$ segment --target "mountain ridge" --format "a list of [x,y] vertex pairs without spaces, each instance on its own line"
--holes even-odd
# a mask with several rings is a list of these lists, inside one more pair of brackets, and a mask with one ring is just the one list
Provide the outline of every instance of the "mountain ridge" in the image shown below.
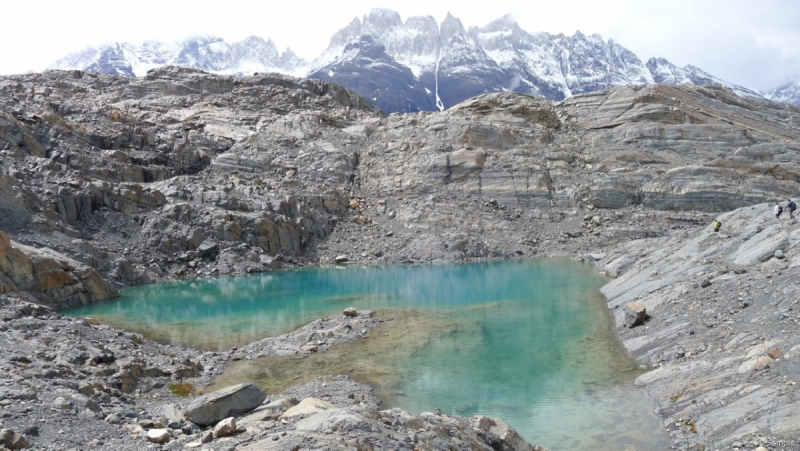
[[577,94],[629,84],[642,85],[657,83],[697,85],[715,83],[728,87],[741,96],[759,98],[763,95],[744,87],[729,83],[694,66],[678,67],[664,58],[652,57],[645,64],[632,52],[612,39],[607,41],[597,34],[587,36],[579,31],[572,35],[526,32],[509,14],[480,27],[465,28],[459,19],[450,14],[439,24],[432,16],[411,16],[404,21],[396,11],[378,8],[352,21],[332,36],[327,49],[312,61],[303,60],[288,49],[281,54],[272,41],[254,36],[231,43],[214,36],[199,36],[174,44],[150,41],[138,46],[126,43],[117,43],[85,50],[66,56],[49,67],[53,69],[77,69],[132,77],[145,75],[147,70],[166,65],[186,66],[219,74],[243,76],[258,72],[275,72],[330,81],[354,90],[389,113],[441,110],[479,94],[506,91],[537,95],[553,100],[561,100]]

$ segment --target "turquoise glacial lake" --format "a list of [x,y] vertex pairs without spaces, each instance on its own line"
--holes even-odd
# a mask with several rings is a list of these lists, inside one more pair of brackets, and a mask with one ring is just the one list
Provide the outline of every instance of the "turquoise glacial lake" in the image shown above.
[[317,318],[332,315],[351,305],[359,310],[373,309],[379,317],[393,318],[372,331],[368,338],[304,358],[288,357],[235,362],[220,379],[219,385],[252,379],[273,394],[297,382],[324,375],[347,374],[373,385],[387,406],[397,406],[416,413],[440,408],[444,413],[465,416],[481,414],[504,419],[530,441],[555,450],[667,449],[670,443],[646,393],[632,382],[641,373],[614,333],[613,320],[598,289],[606,282],[588,266],[561,259],[536,259],[465,264],[313,268],[244,276],[174,282],[124,289],[120,299],[68,311],[69,316],[94,316],[105,324],[138,332],[157,341],[205,349],[224,350],[266,337],[291,331]]

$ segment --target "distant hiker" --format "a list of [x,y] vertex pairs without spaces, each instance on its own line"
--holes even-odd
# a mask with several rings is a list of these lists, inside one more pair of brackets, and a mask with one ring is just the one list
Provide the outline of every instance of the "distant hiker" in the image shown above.
[[783,208],[779,205],[781,204],[776,204],[774,208],[774,213],[776,217],[776,219],[779,219],[783,211]]
[[721,222],[719,220],[715,220],[713,223],[713,228],[714,232],[719,232],[721,226]]
[[786,207],[789,212],[790,218],[790,219],[794,219],[793,214],[796,209],[796,203],[789,199]]

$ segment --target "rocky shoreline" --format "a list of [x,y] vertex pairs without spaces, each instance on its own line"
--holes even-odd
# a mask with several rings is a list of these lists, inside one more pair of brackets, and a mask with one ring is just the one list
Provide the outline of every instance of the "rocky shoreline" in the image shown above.
[[[544,448],[528,444],[503,420],[480,417],[470,419],[427,412],[417,416],[398,409],[380,409],[381,403],[369,386],[353,381],[350,377],[333,375],[297,385],[269,398],[260,389],[244,384],[262,395],[253,402],[251,393],[226,401],[219,391],[201,396],[203,390],[232,361],[269,355],[299,355],[324,351],[331,345],[360,339],[381,321],[369,311],[341,314],[314,321],[292,333],[264,339],[229,353],[206,352],[158,344],[136,335],[98,324],[93,318],[67,318],[41,305],[0,295],[0,337],[4,355],[0,367],[1,440],[8,449],[39,449],[43,450],[94,449],[134,450],[145,449],[255,450],[308,448],[313,449],[478,449],[539,450]],[[224,420],[233,427],[227,431],[220,429]],[[243,392],[241,385],[227,391]],[[202,408],[216,413],[196,413]]]
[[[22,432],[39,449],[142,449],[147,424],[166,421],[160,409],[164,404],[184,402],[168,388],[190,380],[193,388],[204,387],[230,360],[277,352],[311,352],[348,338],[335,330],[313,342],[283,337],[221,355],[158,345],[133,334],[58,315],[55,310],[114,297],[119,287],[184,278],[269,271],[279,268],[343,262],[366,264],[423,263],[559,256],[590,262],[614,280],[603,288],[627,350],[654,370],[637,379],[653,396],[676,449],[768,448],[798,440],[797,357],[797,236],[794,221],[770,216],[772,203],[796,196],[800,182],[800,108],[741,98],[721,87],[631,86],[577,96],[558,102],[507,93],[481,95],[440,113],[386,115],[355,94],[331,83],[264,74],[238,78],[167,66],[136,80],[66,70],[0,78],[0,293],[2,305],[0,380],[1,429]],[[364,417],[379,443],[398,435],[379,428],[406,414],[349,412]],[[178,422],[172,447],[188,445],[195,429]],[[460,419],[446,419],[471,440],[481,436]],[[235,438],[201,445],[216,450],[236,446]],[[650,320],[629,329],[625,314],[645,316]],[[421,419],[433,431],[446,420],[436,415]],[[716,217],[724,223],[719,234],[708,229]],[[370,406],[366,387],[353,388]],[[296,397],[307,398],[324,383]],[[17,439],[4,431],[6,443]],[[380,319],[357,316],[367,323]]]

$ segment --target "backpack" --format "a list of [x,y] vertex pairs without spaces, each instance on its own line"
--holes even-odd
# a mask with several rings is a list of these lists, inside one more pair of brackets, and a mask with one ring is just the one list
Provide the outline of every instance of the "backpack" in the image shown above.
[[787,208],[792,212],[796,210],[796,205],[794,201],[792,201],[787,204]]

